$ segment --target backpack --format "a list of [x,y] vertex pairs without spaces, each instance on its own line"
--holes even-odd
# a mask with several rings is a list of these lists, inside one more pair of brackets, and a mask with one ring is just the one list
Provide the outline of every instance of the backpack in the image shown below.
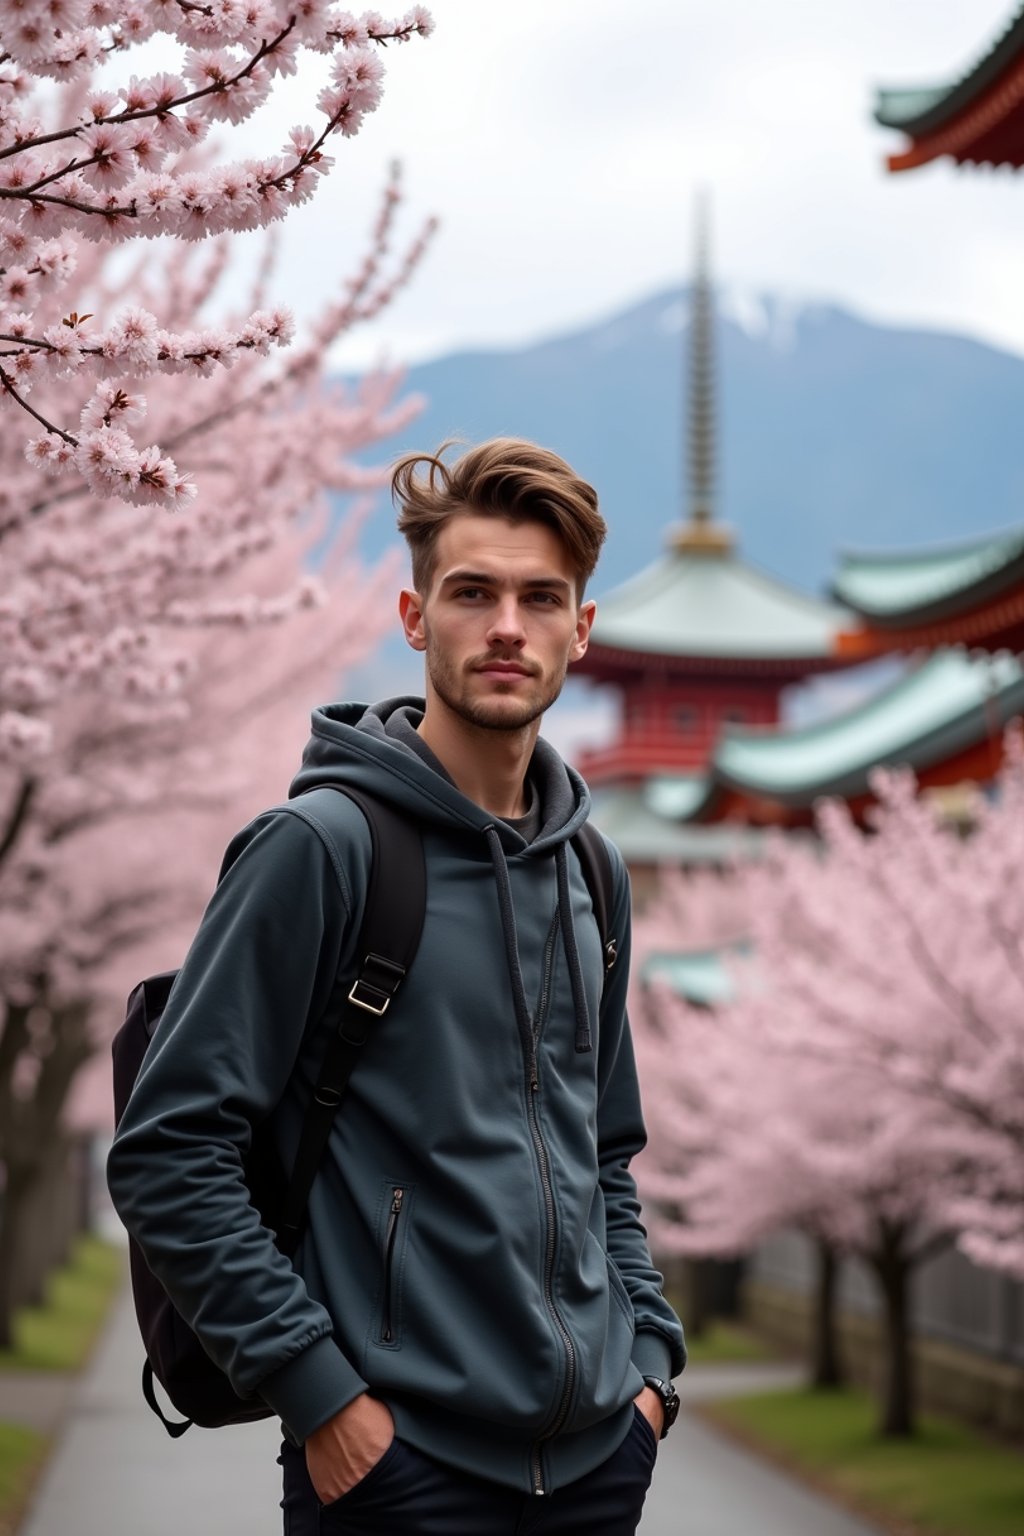
[[[392,806],[361,790],[331,785],[357,803],[369,826],[372,854],[366,901],[356,952],[364,957],[354,981],[350,975],[337,978],[320,1026],[333,1029],[325,1058],[306,1112],[291,1173],[286,1177],[266,1127],[256,1127],[244,1167],[252,1200],[282,1253],[292,1257],[302,1236],[309,1194],[349,1079],[371,1029],[386,1012],[415,957],[422,930],[427,894],[422,840],[415,826]],[[193,1423],[208,1429],[269,1418],[272,1412],[258,1396],[240,1397],[188,1327],[149,1268],[134,1238],[128,1237],[134,1307],[147,1354],[141,1381],[145,1399],[172,1437],[179,1438]],[[142,1063],[165,1010],[177,971],[151,976],[138,984],[129,997],[126,1016],[113,1041],[115,1125],[120,1122]],[[616,940],[608,931],[613,875],[607,849],[597,831],[587,824],[571,839],[585,876],[601,938],[606,973],[616,962]],[[164,1415],[156,1395],[154,1377],[184,1419],[175,1422]]]

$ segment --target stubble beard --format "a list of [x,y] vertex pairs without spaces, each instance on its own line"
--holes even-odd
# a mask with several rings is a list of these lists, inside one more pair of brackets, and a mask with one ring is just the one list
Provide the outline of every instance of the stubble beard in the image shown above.
[[[514,734],[526,729],[542,716],[559,697],[566,677],[568,658],[559,673],[544,683],[541,695],[517,702],[506,693],[478,701],[470,696],[468,683],[463,681],[456,665],[428,640],[426,654],[427,671],[433,690],[444,705],[464,722],[480,729]],[[520,685],[509,684],[509,690]],[[532,681],[544,681],[533,676]]]

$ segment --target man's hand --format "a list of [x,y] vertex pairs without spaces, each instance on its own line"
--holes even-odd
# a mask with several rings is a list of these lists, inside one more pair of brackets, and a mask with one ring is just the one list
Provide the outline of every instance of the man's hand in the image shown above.
[[363,1393],[309,1436],[305,1443],[306,1464],[312,1484],[319,1500],[326,1504],[342,1497],[367,1475],[389,1448],[395,1434],[392,1416],[385,1404]]
[[664,1424],[664,1406],[660,1397],[654,1390],[645,1385],[634,1401],[650,1424],[654,1432],[656,1439],[660,1440]]

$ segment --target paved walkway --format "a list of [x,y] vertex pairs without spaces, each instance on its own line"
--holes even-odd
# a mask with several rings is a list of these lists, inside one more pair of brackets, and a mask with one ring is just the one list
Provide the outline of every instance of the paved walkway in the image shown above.
[[[277,1447],[279,1434],[271,1423],[214,1432],[192,1430],[180,1441],[172,1442],[146,1408],[139,1387],[141,1350],[126,1292],[91,1367],[71,1399],[60,1442],[19,1536],[279,1536]],[[873,1530],[725,1441],[685,1412],[671,1438],[664,1443],[640,1536],[875,1536]],[[789,1366],[728,1367],[688,1370],[683,1379],[685,1401],[785,1384],[793,1377]]]

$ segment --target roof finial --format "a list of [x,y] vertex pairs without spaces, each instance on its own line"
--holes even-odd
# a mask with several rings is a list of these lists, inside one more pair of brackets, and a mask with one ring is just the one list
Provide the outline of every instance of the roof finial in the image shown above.
[[688,459],[690,506],[688,522],[674,532],[673,544],[678,550],[724,552],[733,546],[729,531],[714,521],[715,433],[716,419],[714,329],[714,294],[710,271],[710,200],[705,188],[697,192],[695,213],[696,217],[695,266],[690,296],[688,422]]

